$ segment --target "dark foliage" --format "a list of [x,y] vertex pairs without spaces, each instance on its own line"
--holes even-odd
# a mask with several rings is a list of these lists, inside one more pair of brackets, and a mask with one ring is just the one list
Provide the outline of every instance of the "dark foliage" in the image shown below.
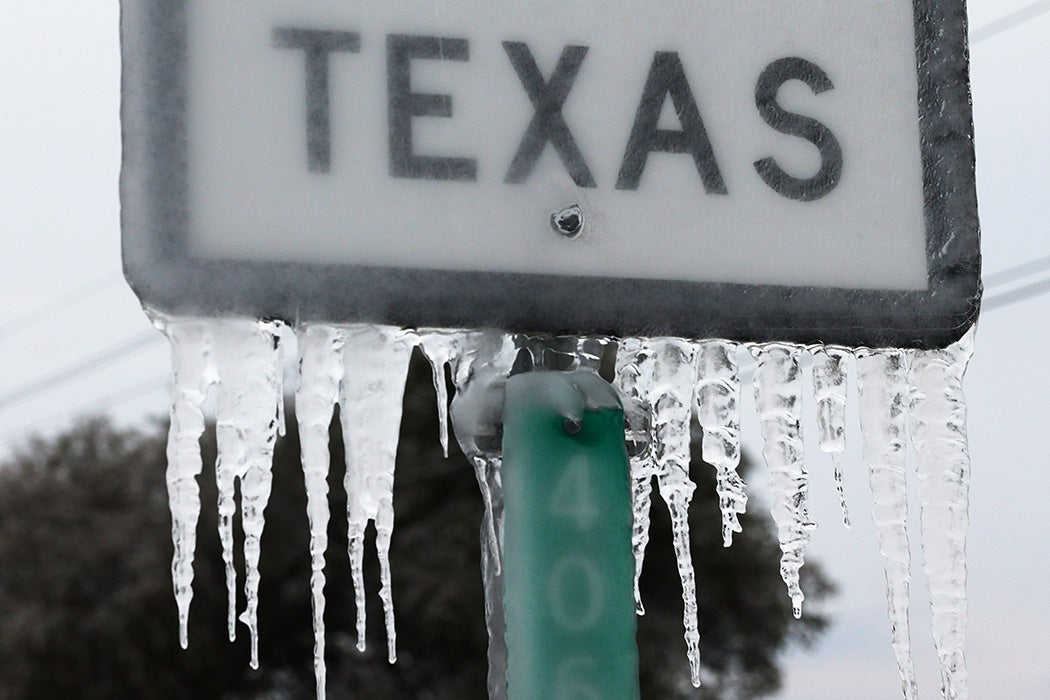
[[[122,430],[92,419],[52,439],[33,441],[0,470],[0,699],[85,698],[310,698],[313,694],[308,545],[304,496],[294,424],[278,446],[261,563],[261,670],[248,669],[247,632],[241,626],[236,643],[226,642],[225,586],[216,528],[214,479],[207,477],[215,452],[213,438],[204,440],[205,459],[189,651],[179,650],[170,578],[170,526],[164,482],[164,425],[148,430]],[[369,616],[368,651],[357,653],[346,546],[341,440],[334,430],[327,597],[329,696],[335,698],[485,698],[486,646],[478,545],[481,505],[472,473],[459,453],[444,461],[439,452],[428,371],[416,360],[408,382],[395,495],[396,519],[392,556],[400,660],[394,667],[386,663],[375,556],[366,559]],[[690,689],[682,635],[680,586],[672,554],[667,514],[657,498],[642,590],[648,613],[639,620],[643,698],[752,698],[773,692],[779,685],[778,656],[790,642],[814,639],[826,622],[816,611],[831,588],[816,564],[806,566],[807,617],[795,622],[778,573],[779,551],[767,515],[749,514],[732,550],[723,550],[711,467],[697,461],[692,472],[699,485],[692,513],[705,675],[710,680],[701,692]]]

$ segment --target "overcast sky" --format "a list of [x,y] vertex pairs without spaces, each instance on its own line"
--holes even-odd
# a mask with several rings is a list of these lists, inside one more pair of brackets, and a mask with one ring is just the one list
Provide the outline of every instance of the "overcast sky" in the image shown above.
[[[114,363],[100,363],[114,350],[138,341],[151,328],[120,275],[117,179],[120,161],[118,3],[77,0],[8,0],[0,5],[0,26],[6,29],[0,52],[5,103],[0,113],[0,228],[3,237],[0,276],[0,450],[4,454],[31,430],[50,432],[68,424],[75,415],[102,409],[126,421],[165,411],[168,355],[160,335]],[[967,379],[974,472],[969,546],[971,619],[968,655],[973,698],[1050,698],[1050,667],[1046,662],[1046,627],[1050,622],[1050,539],[1046,534],[1050,447],[1045,435],[1050,395],[1050,365],[1043,355],[1050,339],[1050,293],[990,310],[982,317],[975,358]],[[1050,11],[973,46],[972,73],[985,276],[1050,256],[1050,177],[1047,170],[1050,153]],[[885,612],[882,571],[870,519],[871,501],[855,438],[847,461],[847,486],[856,525],[847,532],[840,524],[829,465],[820,454],[810,454],[812,508],[820,525],[810,549],[842,587],[830,610],[836,625],[816,649],[791,654],[783,700],[884,700],[900,694]],[[939,681],[919,557],[914,556],[913,642],[923,697],[937,697]],[[970,10],[972,27],[980,28],[1032,3],[1028,0],[973,0]],[[62,383],[54,372],[98,357],[101,367]],[[987,298],[1050,277],[1046,264],[1040,272],[1007,286],[989,284]],[[747,416],[744,427],[754,449],[757,423]],[[766,499],[761,478],[755,485],[756,499]],[[42,377],[48,386],[32,387]]]

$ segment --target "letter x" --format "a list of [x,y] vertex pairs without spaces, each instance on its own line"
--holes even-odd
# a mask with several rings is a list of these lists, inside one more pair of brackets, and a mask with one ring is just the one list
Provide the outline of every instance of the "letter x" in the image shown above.
[[565,46],[549,82],[544,80],[527,44],[519,42],[503,42],[503,46],[517,74],[531,101],[535,111],[505,178],[505,183],[522,183],[528,179],[547,143],[551,143],[558,153],[565,167],[578,187],[596,187],[595,181],[563,117],[561,111],[589,48],[580,46]]

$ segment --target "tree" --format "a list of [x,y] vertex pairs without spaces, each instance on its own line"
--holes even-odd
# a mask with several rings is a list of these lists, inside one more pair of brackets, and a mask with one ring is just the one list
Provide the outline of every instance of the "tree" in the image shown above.
[[[310,698],[313,692],[308,539],[298,441],[291,416],[288,435],[277,444],[274,484],[263,541],[260,619],[262,669],[248,669],[247,631],[241,627],[236,644],[226,642],[225,585],[216,527],[214,479],[207,476],[215,454],[213,436],[203,440],[205,459],[189,651],[179,650],[170,579],[170,526],[164,482],[165,426],[159,422],[146,429],[119,429],[100,419],[88,420],[53,438],[31,440],[0,472],[0,698]],[[373,556],[366,559],[369,624],[367,652],[357,653],[346,544],[341,440],[333,428],[327,599],[329,695],[334,698],[485,698],[486,648],[478,542],[482,508],[472,473],[460,453],[443,460],[438,445],[428,370],[416,357],[411,369],[401,433],[395,494],[396,521],[392,557],[400,661],[388,666],[378,598],[378,567]],[[652,535],[642,585],[647,614],[638,620],[643,698],[754,698],[776,691],[780,681],[778,657],[790,642],[811,642],[826,625],[818,604],[832,589],[817,564],[808,564],[803,579],[809,606],[803,621],[794,621],[778,572],[779,552],[768,515],[749,513],[732,549],[722,549],[712,467],[697,461],[691,470],[699,485],[691,516],[706,677],[712,679],[700,693],[690,688],[682,634],[680,586],[673,560],[666,512],[654,502]]]

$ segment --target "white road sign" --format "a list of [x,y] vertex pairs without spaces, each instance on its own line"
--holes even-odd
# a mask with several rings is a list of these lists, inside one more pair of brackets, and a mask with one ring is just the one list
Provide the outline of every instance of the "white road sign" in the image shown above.
[[666,0],[659,3],[618,0],[253,0],[123,0],[125,166],[122,179],[126,271],[143,302],[168,311],[445,326],[490,325],[522,331],[703,336],[852,344],[943,345],[959,336],[974,320],[980,288],[963,0],[841,2],[837,0]]

